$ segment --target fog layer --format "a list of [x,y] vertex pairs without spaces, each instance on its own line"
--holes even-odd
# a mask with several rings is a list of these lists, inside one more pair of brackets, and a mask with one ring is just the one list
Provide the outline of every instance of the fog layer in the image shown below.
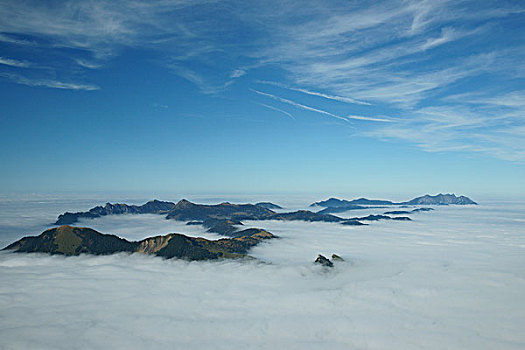
[[[258,246],[250,252],[260,261],[185,262],[140,255],[129,255],[64,257],[33,254],[0,253],[0,349],[86,349],[101,348],[124,349],[315,349],[322,347],[333,349],[523,349],[525,345],[525,210],[525,205],[513,203],[494,203],[471,207],[441,207],[432,212],[412,214],[413,222],[381,221],[362,227],[350,227],[337,224],[269,221],[245,222],[247,227],[262,227],[281,237]],[[140,218],[123,216],[101,218],[80,224],[137,240],[145,231],[170,229],[162,217],[148,216]],[[336,253],[347,259],[329,271],[312,263],[318,253],[328,255]]]

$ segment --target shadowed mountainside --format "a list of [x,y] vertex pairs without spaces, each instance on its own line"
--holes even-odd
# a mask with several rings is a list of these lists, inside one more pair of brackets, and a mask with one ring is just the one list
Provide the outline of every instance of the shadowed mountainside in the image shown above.
[[79,218],[95,218],[108,215],[121,214],[162,214],[167,212],[175,207],[176,203],[154,200],[152,200],[140,206],[115,203],[117,204],[106,203],[105,206],[98,206],[93,208],[86,212],[79,212],[73,213],[67,212],[60,215],[54,225],[69,225],[77,222]]
[[[342,200],[335,198],[330,198],[330,199],[323,201],[312,203],[310,207],[318,206],[335,208],[336,207],[350,207],[369,206],[374,205],[372,206],[385,205],[391,205],[396,204],[390,201],[384,200],[372,200],[364,198],[361,198],[349,201],[344,199]],[[365,207],[359,207],[362,208],[367,208]]]
[[[280,220],[287,221],[291,220],[335,222],[341,221],[344,219],[331,215],[326,215],[309,211],[303,210],[287,213],[276,213],[271,210],[258,205],[248,204],[232,204],[227,202],[214,205],[196,204],[184,199],[175,204],[168,202],[151,201],[142,206],[129,206],[125,204],[113,204],[107,203],[104,207],[100,206],[93,208],[86,212],[70,213],[60,214],[54,225],[60,225],[65,223],[70,224],[77,222],[79,218],[94,218],[107,215],[124,214],[156,213],[166,215],[166,219],[170,219],[182,221],[189,221],[189,224],[200,224],[208,228],[209,232],[213,232],[228,235],[229,232],[238,231],[233,225],[242,225],[241,220]],[[160,203],[155,206],[148,206],[146,212],[143,208],[153,202]]]
[[271,210],[252,204],[232,204],[227,202],[215,205],[210,205],[196,204],[186,200],[182,199],[167,213],[166,218],[184,221],[191,220],[205,220],[209,218],[224,219],[226,218],[234,220],[243,220],[247,219],[252,220],[258,220],[267,219],[276,213]]
[[269,202],[261,202],[254,204],[257,206],[263,207],[263,208],[272,210],[277,209],[283,209],[282,207],[273,203]]
[[84,254],[105,255],[123,252],[151,254],[168,258],[181,258],[189,260],[205,260],[223,258],[235,258],[244,257],[250,248],[267,239],[276,238],[273,234],[265,230],[253,228],[236,232],[235,237],[225,239],[213,240],[191,237],[174,233],[162,236],[151,237],[137,242],[131,242],[114,235],[104,234],[89,228],[75,227],[65,225],[47,230],[38,236],[25,237],[3,249],[18,252],[35,252],[65,255],[70,256]]

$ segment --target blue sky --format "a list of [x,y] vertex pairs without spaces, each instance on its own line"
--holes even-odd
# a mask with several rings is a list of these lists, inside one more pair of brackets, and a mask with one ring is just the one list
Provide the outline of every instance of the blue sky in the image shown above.
[[5,1],[0,2],[0,90],[2,105],[0,116],[1,157],[0,191],[7,192],[113,191],[243,193],[313,192],[331,194],[438,193],[525,195],[525,5],[516,1],[149,1]]

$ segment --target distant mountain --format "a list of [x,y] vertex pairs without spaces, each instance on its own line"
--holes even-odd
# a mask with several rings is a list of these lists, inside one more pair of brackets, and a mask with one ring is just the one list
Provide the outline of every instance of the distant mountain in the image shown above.
[[321,214],[325,214],[340,213],[345,212],[351,210],[359,210],[373,208],[377,208],[376,206],[368,207],[367,206],[355,205],[351,204],[351,205],[335,207],[328,207],[321,210],[316,213]]
[[369,224],[363,223],[355,219],[348,219],[341,222],[342,225],[355,226],[362,226],[367,225]]
[[210,218],[203,221],[202,224],[204,227],[208,228],[207,232],[211,232],[230,237],[234,237],[239,229],[235,226],[240,226],[244,224],[240,221],[227,219],[218,219]]
[[271,220],[294,221],[324,222],[340,222],[345,220],[341,218],[333,215],[315,213],[310,211],[304,210],[300,210],[295,212],[283,213],[274,214],[267,219]]
[[329,198],[328,200],[317,202],[312,203],[309,207],[319,206],[327,208],[349,208],[345,210],[350,210],[354,207],[358,207],[354,209],[362,209],[364,205],[368,206],[389,205],[393,205],[394,203],[390,201],[386,200],[374,200],[363,198],[355,199],[350,201],[346,200],[342,200],[335,198]]
[[408,217],[393,217],[386,215],[367,215],[369,216],[361,217],[357,217],[348,219],[345,221],[369,221],[388,220],[409,221],[411,221],[412,220]]
[[333,197],[326,200],[317,202],[310,204],[310,207],[320,206],[325,207],[339,207],[348,205],[350,202],[346,200],[341,200]]
[[167,219],[172,219],[184,221],[195,220],[205,220],[209,218],[229,218],[259,220],[264,219],[276,213],[271,210],[263,207],[265,206],[249,204],[232,204],[227,202],[216,205],[206,205],[196,204],[183,199],[177,203],[152,200],[141,206],[122,204],[114,204],[108,203],[104,206],[98,206],[93,208],[86,212],[66,213],[60,215],[54,225],[67,225],[75,223],[81,218],[95,218],[108,215],[123,214],[165,214]]
[[[381,200],[371,200],[360,198],[353,201],[343,201],[333,198],[315,205],[333,205],[344,202],[347,206],[329,207],[316,213],[308,210],[301,210],[293,212],[277,213],[265,207],[273,203],[263,202],[256,204],[234,204],[226,202],[214,205],[198,204],[183,199],[176,203],[153,200],[141,206],[107,203],[104,207],[98,206],[86,212],[66,213],[59,215],[55,225],[70,224],[77,222],[79,218],[94,218],[103,216],[128,213],[132,214],[151,213],[162,214],[167,219],[186,221],[188,225],[201,225],[207,228],[209,232],[217,233],[229,237],[237,237],[243,220],[270,220],[293,221],[324,222],[339,222],[348,225],[360,225],[360,220],[371,221],[370,217],[346,219],[328,213],[341,212],[351,209],[377,208],[377,205],[385,205],[392,202]],[[411,220],[408,218],[390,218],[396,220]],[[361,203],[367,206],[358,205],[353,203]]]
[[263,208],[272,210],[277,209],[283,209],[282,207],[273,203],[269,202],[261,202],[254,204],[257,206],[259,206]]
[[432,211],[435,209],[431,208],[416,208],[418,209],[413,209],[412,212],[425,212]]
[[138,242],[131,242],[113,235],[103,234],[92,229],[64,225],[44,231],[41,235],[32,237],[25,237],[3,249],[18,252],[35,252],[66,255],[76,255],[85,254],[104,255],[122,252],[151,254],[168,258],[181,258],[191,260],[206,260],[211,259],[244,257],[250,248],[267,239],[276,238],[273,234],[265,230],[252,228],[237,232],[234,238],[222,239],[214,241],[201,238],[190,237],[180,234],[172,234],[147,238]]
[[73,213],[67,212],[60,215],[54,225],[69,225],[78,222],[78,218],[95,218],[108,215],[121,214],[161,214],[167,212],[175,207],[175,203],[155,200],[152,200],[140,206],[115,203],[117,204],[106,203],[105,206],[98,206],[93,208],[86,212],[79,212]]
[[408,205],[477,205],[477,203],[465,196],[460,196],[458,197],[454,194],[443,194],[439,194],[434,196],[429,195],[425,195],[420,197],[415,198],[409,201],[401,203],[399,204]]
[[[242,204],[232,204],[227,202],[215,205],[196,204],[184,199],[175,204],[170,202],[159,202],[164,204],[153,207],[148,205],[147,213],[154,213],[165,214],[167,219],[172,219],[182,221],[189,221],[190,225],[200,224],[208,228],[209,232],[213,232],[228,236],[239,229],[233,226],[242,224],[241,220],[291,220],[314,221],[336,222],[344,220],[336,216],[320,214],[309,211],[301,211],[286,213],[276,213],[270,209],[265,208],[264,205]],[[99,206],[92,209],[87,212],[71,213],[67,213],[60,215],[56,223],[57,225],[65,222],[70,223],[74,223],[80,218],[91,218],[114,214],[131,213],[140,213],[149,202],[142,206],[129,206],[125,204],[108,204],[104,207]]]
[[399,210],[397,211],[389,211],[382,213],[385,215],[396,215],[409,214],[413,212],[411,211],[409,211]]
[[386,200],[372,200],[364,198],[358,198],[360,199],[356,199],[349,202],[349,204],[360,205],[365,205],[369,206],[371,205],[375,206],[380,205],[390,205],[394,204],[393,202]]
[[409,211],[404,210],[400,210],[384,212],[385,215],[397,215],[414,213],[421,212],[426,212],[434,210],[433,208],[419,208]]
[[341,212],[354,209],[363,209],[357,206],[372,206],[395,205],[461,205],[478,204],[467,197],[463,196],[458,197],[454,194],[439,194],[434,196],[426,195],[412,199],[413,200],[398,203],[386,200],[372,200],[364,198],[355,199],[350,201],[333,198],[323,201],[312,203],[310,207],[319,206],[329,208],[334,208],[331,210],[326,211],[328,212]]
[[215,205],[209,205],[195,204],[184,199],[181,200],[167,213],[166,218],[184,221],[191,220],[205,220],[209,218],[227,218],[237,220],[259,220],[268,218],[276,213],[271,210],[252,204],[232,204],[227,202]]

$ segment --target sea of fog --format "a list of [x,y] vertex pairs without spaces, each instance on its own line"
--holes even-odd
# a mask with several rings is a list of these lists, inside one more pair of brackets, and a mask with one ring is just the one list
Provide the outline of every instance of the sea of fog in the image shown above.
[[[188,262],[134,254],[68,257],[0,252],[0,349],[301,349],[525,349],[525,202],[507,201],[482,201],[479,206],[458,206],[438,207],[435,211],[411,214],[412,222],[381,221],[358,227],[329,223],[247,221],[244,226],[264,228],[281,237],[256,246],[250,253],[257,260],[241,261]],[[2,247],[26,235],[39,235],[64,211],[83,211],[107,201],[140,204],[151,198],[118,198],[30,195],[22,197],[0,196],[0,243]],[[121,215],[81,221],[80,225],[134,240],[153,235],[177,232],[214,239],[220,237],[206,232],[204,228],[166,220],[156,215]],[[319,252],[327,256],[336,253],[346,259],[330,270],[312,264]],[[272,200],[293,211],[323,198],[279,198]],[[226,200],[234,202],[253,202],[272,198],[227,197],[222,198],[188,198],[204,204]],[[361,216],[389,210],[377,208],[336,214],[345,217]],[[176,201],[181,198],[159,198]]]

